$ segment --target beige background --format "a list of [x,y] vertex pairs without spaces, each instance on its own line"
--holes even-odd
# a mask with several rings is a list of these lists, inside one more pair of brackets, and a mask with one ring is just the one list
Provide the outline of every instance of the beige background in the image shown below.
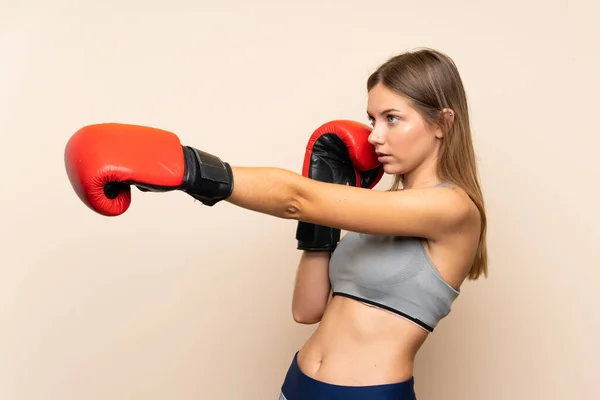
[[84,2],[0,0],[0,179],[2,183],[0,261],[0,400],[109,400],[275,399],[292,355],[315,327],[294,324],[289,308],[298,253],[294,239],[295,223],[250,212],[225,203],[207,209],[181,193],[145,194],[135,191],[132,208],[121,218],[103,218],[84,207],[70,187],[63,167],[63,148],[70,135],[84,124],[112,121],[144,124],[177,131],[183,142],[211,152],[236,165],[278,166],[300,172],[306,138],[323,122],[341,117],[367,122],[365,83],[368,74],[389,56],[419,46],[431,46],[452,55],[461,70],[470,100],[475,141],[489,214],[490,278],[466,285],[450,316],[441,323],[419,355],[416,373],[419,400],[470,400],[599,399],[600,307],[598,96],[600,91],[599,8],[597,1],[340,1],[174,1],[96,1],[84,7]]

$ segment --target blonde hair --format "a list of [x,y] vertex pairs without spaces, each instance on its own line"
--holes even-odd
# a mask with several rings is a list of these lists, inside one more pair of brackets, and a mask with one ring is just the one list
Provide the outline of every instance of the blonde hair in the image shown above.
[[[469,118],[467,98],[461,77],[455,64],[451,58],[440,52],[426,47],[392,57],[379,67],[369,78],[367,82],[368,91],[380,83],[411,101],[415,108],[429,124],[438,124],[445,132],[440,151],[438,169],[438,175],[442,180],[451,182],[459,186],[468,194],[479,210],[482,224],[478,248],[468,278],[474,280],[488,273],[486,236],[487,224],[485,205],[479,180]],[[454,122],[450,124],[441,111],[446,108],[452,109],[454,113]],[[403,180],[403,175],[397,175],[390,190],[398,190]]]

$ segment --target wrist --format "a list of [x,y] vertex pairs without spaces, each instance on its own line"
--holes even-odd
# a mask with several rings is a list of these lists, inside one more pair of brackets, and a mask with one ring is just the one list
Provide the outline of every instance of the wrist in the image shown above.
[[234,186],[232,169],[230,165],[216,156],[188,146],[183,146],[184,158],[185,165],[184,170],[184,175],[181,190],[185,192],[197,200],[201,201],[204,205],[211,206],[230,197],[233,191]]
[[298,250],[313,251],[323,251],[332,252],[335,250],[340,239],[340,229],[299,221],[297,225],[296,236]]

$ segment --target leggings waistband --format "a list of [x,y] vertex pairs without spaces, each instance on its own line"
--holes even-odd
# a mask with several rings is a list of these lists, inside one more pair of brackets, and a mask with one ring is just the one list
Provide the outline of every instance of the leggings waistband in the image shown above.
[[414,377],[405,381],[397,383],[366,386],[346,386],[331,384],[319,381],[304,374],[300,369],[298,365],[297,358],[298,353],[296,351],[282,386],[279,400],[335,400],[339,399],[350,400],[361,400],[365,399],[374,400],[416,400],[416,396],[414,390]]

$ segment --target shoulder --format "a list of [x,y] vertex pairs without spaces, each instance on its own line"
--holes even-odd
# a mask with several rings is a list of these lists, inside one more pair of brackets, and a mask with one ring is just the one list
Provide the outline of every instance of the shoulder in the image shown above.
[[478,227],[481,219],[480,211],[475,203],[464,188],[454,184],[447,184],[427,189],[429,191],[427,196],[433,207],[438,207],[437,213],[438,217],[446,220],[447,224],[442,226],[455,230],[459,228]]
[[[445,184],[433,187],[398,190],[395,195],[398,206],[395,210],[393,208],[389,210],[390,214],[394,212],[398,212],[398,208],[404,209],[412,214],[411,232],[418,236],[428,239],[435,240],[458,233],[464,233],[478,229],[480,217],[479,211],[475,203],[461,186],[450,184]],[[395,220],[398,226],[406,226],[407,221]]]
[[477,211],[477,207],[465,189],[455,184],[447,184],[443,185],[437,186],[428,189],[431,195],[437,197],[438,201],[453,209],[447,210],[450,212],[454,212],[458,215],[467,216],[471,214],[475,211]]

